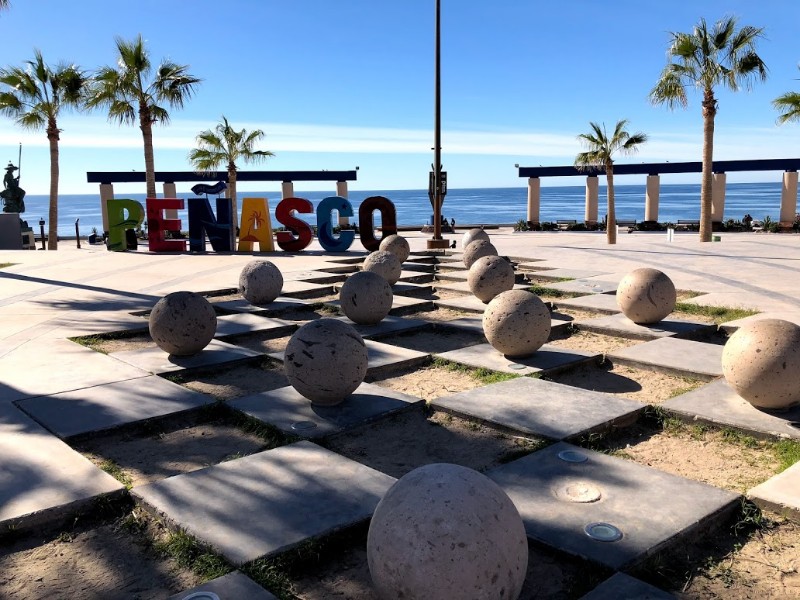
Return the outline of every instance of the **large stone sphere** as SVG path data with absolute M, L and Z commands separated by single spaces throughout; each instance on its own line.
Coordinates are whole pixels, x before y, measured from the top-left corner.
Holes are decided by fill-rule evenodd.
M 284 370 L 290 384 L 302 395 L 318 405 L 335 405 L 340 403 L 348 396 L 363 382 L 367 369 L 367 349 L 362 338 L 352 326 L 337 319 L 323 318 L 308 323 L 299 328 L 291 337 L 285 350 Z
M 760 319 L 740 327 L 726 342 L 722 356 L 722 369 L 726 381 L 740 396 L 756 407 L 765 409 L 782 410 L 800 402 L 800 327 L 792 322 L 776 319 Z
M 396 255 L 390 252 L 380 250 L 371 253 L 365 258 L 362 269 L 366 271 L 374 272 L 387 280 L 390 285 L 394 285 L 398 280 L 400 276 L 402 268 L 401 264 Z
M 271 303 L 280 295 L 283 284 L 283 278 L 279 269 L 271 261 L 255 260 L 246 264 L 242 270 L 239 279 L 239 291 L 246 300 L 252 304 L 259 305 Z
M 378 323 L 388 315 L 391 309 L 393 300 L 393 293 L 388 281 L 376 273 L 369 271 L 360 271 L 348 277 L 340 290 L 340 305 L 345 315 L 355 323 L 366 325 L 373 325 Z
M 463 252 L 463 261 L 466 267 L 470 268 L 475 261 L 485 256 L 497 256 L 498 252 L 493 244 L 487 240 L 475 240 L 466 247 Z
M 629 273 L 620 281 L 616 294 L 617 304 L 628 319 L 638 324 L 651 324 L 659 322 L 672 312 L 676 303 L 676 292 L 674 284 L 669 277 L 659 270 L 651 268 L 640 268 Z
M 490 237 L 486 231 L 480 228 L 473 228 L 464 233 L 462 240 L 462 249 L 466 249 L 469 244 L 474 241 L 481 240 L 490 241 Z
M 189 356 L 199 353 L 210 343 L 216 333 L 217 319 L 212 305 L 202 296 L 193 292 L 181 291 L 168 294 L 156 303 L 149 316 L 149 333 L 160 349 L 174 356 Z
M 393 600 L 398 598 L 435 600 L 516 599 L 520 594 L 526 574 L 528 559 L 528 544 L 522 519 L 513 503 L 501 488 L 487 477 L 468 468 L 450 464 L 430 464 L 414 470 L 402 477 L 389 489 L 376 508 L 370 524 L 367 543 L 367 557 L 372 580 L 380 597 Z
M 500 256 L 484 256 L 475 261 L 469 269 L 467 282 L 471 291 L 482 302 L 487 303 L 500 293 L 512 289 L 515 282 L 514 268 L 510 262 Z
M 379 250 L 382 251 L 390 252 L 396 256 L 400 263 L 406 262 L 410 254 L 410 247 L 408 241 L 404 238 L 396 234 L 392 234 L 382 239 L 379 246 Z
M 511 290 L 500 293 L 488 303 L 482 322 L 485 337 L 496 350 L 511 358 L 520 358 L 532 355 L 548 340 L 551 329 L 551 318 L 549 310 L 538 296 L 525 290 Z

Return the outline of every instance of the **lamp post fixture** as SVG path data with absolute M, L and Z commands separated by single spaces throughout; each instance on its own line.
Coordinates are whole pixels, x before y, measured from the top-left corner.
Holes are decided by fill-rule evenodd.
M 440 0 L 435 0 L 435 56 L 434 133 L 434 157 L 433 170 L 430 174 L 429 185 L 429 196 L 434 210 L 433 238 L 427 241 L 427 249 L 441 249 L 449 247 L 449 241 L 442 238 L 441 230 L 442 220 L 441 210 L 446 190 L 446 176 L 441 167 L 441 99 L 440 66 Z

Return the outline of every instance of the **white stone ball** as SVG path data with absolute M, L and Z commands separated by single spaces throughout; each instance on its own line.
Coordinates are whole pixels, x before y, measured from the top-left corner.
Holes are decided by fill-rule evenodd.
M 759 319 L 743 326 L 730 336 L 723 350 L 722 359 L 723 375 L 730 386 L 743 398 L 754 406 L 763 409 L 782 410 L 800 402 L 800 327 L 792 322 L 779 319 Z
M 367 542 L 367 558 L 372 579 L 379 596 L 385 599 L 467 600 L 484 599 L 513 600 L 519 597 L 525 578 L 528 560 L 528 544 L 523 522 L 515 506 L 502 489 L 487 477 L 471 469 L 453 464 L 430 464 L 414 470 L 402 477 L 389 489 L 376 508 L 370 524 Z
M 498 256 L 485 256 L 476 260 L 469 269 L 467 282 L 471 291 L 482 302 L 487 303 L 500 293 L 512 289 L 515 282 L 515 275 L 513 265 L 507 260 Z
M 525 290 L 511 290 L 500 293 L 490 301 L 484 313 L 482 322 L 485 337 L 494 348 L 509 358 L 520 358 L 532 355 L 548 340 L 551 330 L 551 318 L 549 310 L 538 296 Z
M 616 294 L 617 305 L 628 319 L 638 324 L 654 324 L 668 316 L 674 309 L 677 297 L 675 287 L 670 278 L 661 271 L 651 268 L 640 268 L 629 273 L 620 281 Z
M 365 258 L 362 269 L 368 271 L 376 273 L 388 281 L 389 285 L 394 285 L 398 281 L 401 274 L 402 266 L 396 255 L 390 252 L 380 250 L 371 253 Z
M 279 268 L 269 261 L 255 260 L 246 264 L 240 273 L 239 282 L 239 292 L 250 304 L 259 305 L 271 303 L 280 295 L 283 284 L 283 278 Z
M 392 234 L 382 239 L 379 246 L 379 250 L 382 251 L 390 252 L 396 256 L 400 263 L 406 262 L 410 254 L 410 247 L 408 241 L 403 237 L 396 234 Z
M 342 286 L 340 293 L 340 305 L 345 315 L 353 322 L 365 325 L 375 325 L 385 318 L 391 309 L 393 301 L 393 293 L 388 281 L 376 273 L 369 271 L 360 271 L 349 276 Z
M 467 268 L 470 268 L 475 261 L 485 256 L 497 256 L 498 252 L 493 244 L 487 240 L 476 240 L 472 242 L 464 249 L 462 258 L 464 263 Z
M 159 348 L 173 356 L 190 356 L 201 352 L 211 341 L 216 333 L 217 319 L 212 305 L 202 296 L 194 292 L 180 291 L 168 294 L 156 303 L 149 316 L 149 329 L 150 335 Z
M 284 369 L 289 382 L 295 390 L 315 404 L 326 406 L 339 404 L 357 388 L 363 381 L 367 371 L 368 361 L 367 348 L 361 336 L 352 326 L 337 319 L 323 318 L 305 324 L 294 333 L 288 342 L 285 353 Z
M 462 249 L 466 249 L 469 244 L 474 241 L 481 240 L 490 241 L 490 237 L 486 231 L 480 228 L 473 228 L 464 233 L 462 240 Z

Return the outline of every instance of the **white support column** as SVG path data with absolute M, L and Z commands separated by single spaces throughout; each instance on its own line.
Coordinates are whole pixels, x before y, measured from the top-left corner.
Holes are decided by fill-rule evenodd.
M 585 221 L 588 223 L 598 223 L 598 209 L 599 187 L 599 178 L 595 175 L 591 175 L 586 177 L 585 204 Z
M 177 198 L 176 186 L 174 182 L 163 182 L 163 198 Z M 166 219 L 178 219 L 178 213 L 177 209 L 167 209 L 163 212 Z
M 527 211 L 527 221 L 533 223 L 539 223 L 540 219 L 540 179 L 537 177 L 529 177 L 528 182 Z
M 645 214 L 644 221 L 658 221 L 660 187 L 660 175 L 648 175 L 646 182 L 646 195 Z
M 711 218 L 712 222 L 723 222 L 726 187 L 726 173 L 713 173 L 712 192 L 712 213 Z
M 292 181 L 283 181 L 282 184 L 282 198 L 288 198 L 294 196 L 294 189 Z
M 341 197 L 348 198 L 348 186 L 347 181 L 336 181 L 336 194 Z M 349 225 L 349 217 L 345 217 L 340 215 L 339 218 L 339 225 L 344 226 Z
M 791 225 L 795 220 L 797 213 L 798 175 L 798 171 L 786 171 L 783 176 L 781 199 L 780 220 L 781 224 L 786 225 Z
M 113 184 L 101 183 L 99 187 L 103 232 L 109 231 L 108 214 L 106 200 L 114 198 Z

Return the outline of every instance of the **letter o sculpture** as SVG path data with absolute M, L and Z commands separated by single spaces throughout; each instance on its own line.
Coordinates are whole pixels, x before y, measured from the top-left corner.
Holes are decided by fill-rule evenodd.
M 487 477 L 471 469 L 453 464 L 431 464 L 415 469 L 398 480 L 386 493 L 375 509 L 368 532 L 367 555 L 371 577 L 380 597 L 386 599 L 467 600 L 482 599 L 515 600 L 520 594 L 526 575 L 528 559 L 528 544 L 523 522 L 514 504 L 500 487 Z
M 329 318 L 323 318 L 305 324 L 292 335 L 286 347 L 284 363 L 284 369 L 289 382 L 296 391 L 316 405 L 329 406 L 339 404 L 362 384 L 366 374 L 368 358 L 367 349 L 362 338 L 352 326 L 340 320 Z
M 757 408 L 777 410 L 786 409 L 800 402 L 800 327 L 792 322 L 779 319 L 760 319 L 743 326 L 731 335 L 724 347 L 722 357 L 723 375 L 730 386 L 743 398 Z

